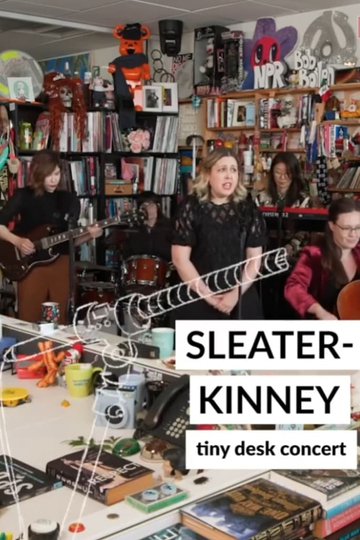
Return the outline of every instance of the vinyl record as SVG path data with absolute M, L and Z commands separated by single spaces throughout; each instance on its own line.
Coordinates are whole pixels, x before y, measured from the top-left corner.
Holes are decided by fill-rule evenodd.
M 21 51 L 11 50 L 5 50 L 0 55 L 0 97 L 10 98 L 10 96 L 7 79 L 9 77 L 31 77 L 32 80 L 33 90 L 35 98 L 41 93 L 43 85 L 44 74 L 38 62 L 29 55 Z

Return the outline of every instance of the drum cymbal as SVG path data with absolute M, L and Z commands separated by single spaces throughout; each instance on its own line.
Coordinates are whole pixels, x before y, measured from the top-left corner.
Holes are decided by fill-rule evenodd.
M 96 270 L 101 271 L 118 272 L 118 269 L 110 266 L 107 266 L 97 265 L 93 263 L 86 261 L 77 261 L 76 264 L 76 268 L 83 270 Z

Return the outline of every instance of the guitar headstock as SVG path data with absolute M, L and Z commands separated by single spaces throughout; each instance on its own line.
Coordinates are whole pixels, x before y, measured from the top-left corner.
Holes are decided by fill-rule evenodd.
M 144 212 L 140 210 L 141 211 L 134 209 L 133 210 L 124 212 L 120 214 L 119 219 L 119 223 L 123 225 L 127 225 L 129 227 L 137 226 L 141 225 L 145 222 L 146 216 Z

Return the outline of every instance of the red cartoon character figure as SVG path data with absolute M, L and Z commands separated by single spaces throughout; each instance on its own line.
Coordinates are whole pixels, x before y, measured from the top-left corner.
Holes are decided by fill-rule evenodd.
M 150 69 L 147 56 L 143 52 L 143 42 L 150 37 L 150 30 L 145 26 L 137 24 L 119 25 L 113 31 L 113 36 L 120 40 L 119 51 L 121 55 L 114 60 L 109 66 L 108 71 L 113 75 L 114 81 L 115 96 L 117 109 L 121 112 L 120 119 L 122 127 L 127 128 L 133 127 L 135 123 L 135 116 L 134 111 L 142 109 L 141 105 L 136 103 L 136 91 L 141 90 L 143 81 L 150 80 Z

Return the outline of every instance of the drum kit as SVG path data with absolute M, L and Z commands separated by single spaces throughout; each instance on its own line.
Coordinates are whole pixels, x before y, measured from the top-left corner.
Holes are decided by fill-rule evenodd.
M 158 257 L 144 254 L 130 257 L 122 262 L 119 270 L 110 266 L 101 266 L 86 262 L 76 262 L 77 272 L 78 290 L 77 301 L 78 307 L 92 302 L 107 303 L 113 307 L 120 298 L 139 293 L 146 296 L 163 289 L 169 286 L 171 275 L 174 269 L 172 265 Z M 139 327 L 134 325 L 133 321 L 136 316 L 129 314 L 127 305 L 125 300 L 121 305 L 122 314 L 119 315 L 123 328 L 127 334 L 139 332 Z M 152 326 L 164 325 L 164 317 L 155 317 L 152 321 Z M 110 276 L 108 280 L 104 281 L 96 280 L 97 274 Z

